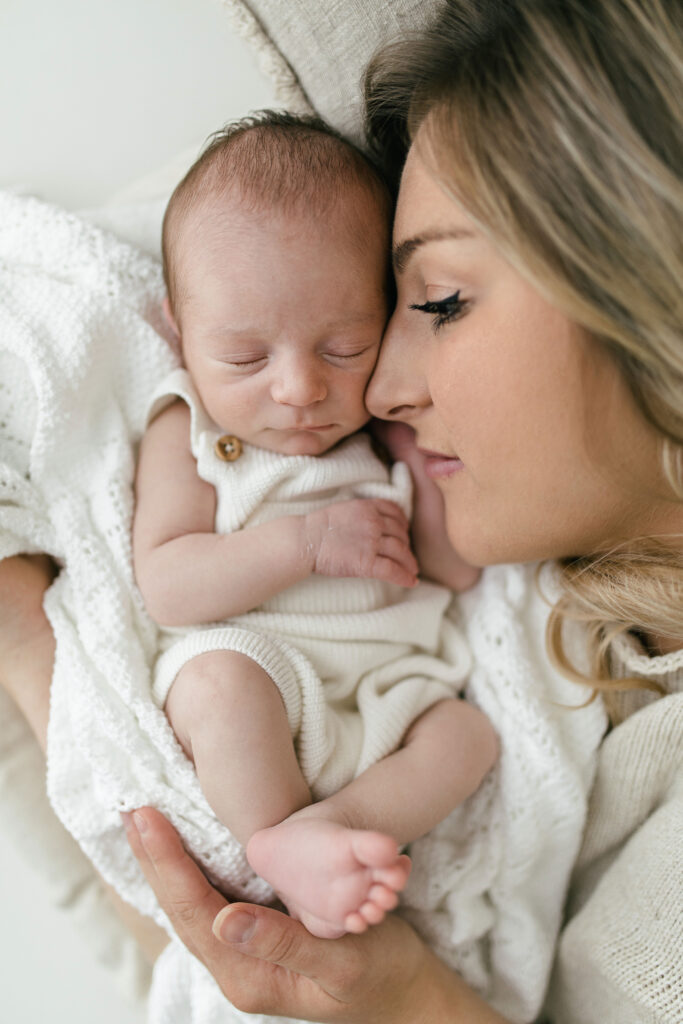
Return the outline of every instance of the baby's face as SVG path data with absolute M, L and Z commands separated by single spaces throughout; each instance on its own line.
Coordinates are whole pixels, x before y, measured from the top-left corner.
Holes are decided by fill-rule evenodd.
M 387 315 L 385 283 L 388 230 L 379 211 L 367 200 L 367 210 L 361 215 L 362 235 L 350 233 L 339 210 L 317 222 L 312 217 L 246 213 L 236 202 L 201 212 L 180 234 L 176 264 L 181 296 L 179 322 L 184 360 L 209 415 L 223 431 L 255 445 L 288 455 L 319 455 L 365 424 L 369 417 L 364 402 L 365 389 L 374 368 Z

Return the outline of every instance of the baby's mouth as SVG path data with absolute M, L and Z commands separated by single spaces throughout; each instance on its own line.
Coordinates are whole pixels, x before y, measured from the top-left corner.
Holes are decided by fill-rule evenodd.
M 311 424 L 303 424 L 287 428 L 290 432 L 315 431 L 326 431 L 331 429 L 335 424 L 325 424 L 321 425 Z

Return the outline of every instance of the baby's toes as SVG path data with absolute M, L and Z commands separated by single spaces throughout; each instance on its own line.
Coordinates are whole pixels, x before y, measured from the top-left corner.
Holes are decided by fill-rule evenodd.
M 375 870 L 388 869 L 400 862 L 403 858 L 398 855 L 398 849 L 395 840 L 389 836 L 382 833 L 362 830 L 351 831 L 351 850 L 359 864 L 373 869 L 373 874 Z
M 379 883 L 396 892 L 400 892 L 406 885 L 411 869 L 411 859 L 405 854 L 400 856 L 394 865 L 384 868 L 378 868 L 373 871 L 373 879 L 375 883 Z
M 356 911 L 346 916 L 344 923 L 345 930 L 349 933 L 356 934 L 362 934 L 368 929 L 368 923 L 359 911 Z
M 368 901 L 375 904 L 384 911 L 389 911 L 394 909 L 398 904 L 398 896 L 395 890 L 381 884 L 374 884 L 371 888 L 368 894 Z
M 367 901 L 360 908 L 358 913 L 368 925 L 377 925 L 384 919 L 385 915 L 384 909 L 373 902 Z

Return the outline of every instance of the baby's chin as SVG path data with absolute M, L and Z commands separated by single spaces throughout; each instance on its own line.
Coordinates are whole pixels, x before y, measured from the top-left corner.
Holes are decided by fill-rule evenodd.
M 279 454 L 292 456 L 297 455 L 318 456 L 329 451 L 342 441 L 357 432 L 367 420 L 347 427 L 336 423 L 321 431 L 262 429 L 251 435 L 239 434 L 240 439 L 243 443 Z M 232 433 L 227 427 L 225 433 Z
M 261 442 L 261 446 L 280 454 L 293 456 L 298 455 L 316 456 L 324 454 L 337 444 L 346 435 L 336 431 L 330 431 L 328 435 L 305 431 L 300 433 L 295 433 L 289 436 L 267 439 L 266 443 Z

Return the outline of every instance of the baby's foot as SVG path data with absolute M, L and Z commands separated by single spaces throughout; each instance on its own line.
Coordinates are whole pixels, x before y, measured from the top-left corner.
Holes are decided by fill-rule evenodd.
M 362 933 L 369 925 L 381 923 L 387 911 L 397 906 L 398 894 L 405 886 L 410 870 L 410 858 L 399 854 L 396 841 L 382 833 L 350 829 L 329 819 L 294 815 L 278 825 L 255 832 L 247 846 L 247 857 L 253 869 L 273 886 L 292 914 L 304 924 L 312 934 L 324 938 L 335 938 L 347 932 Z

